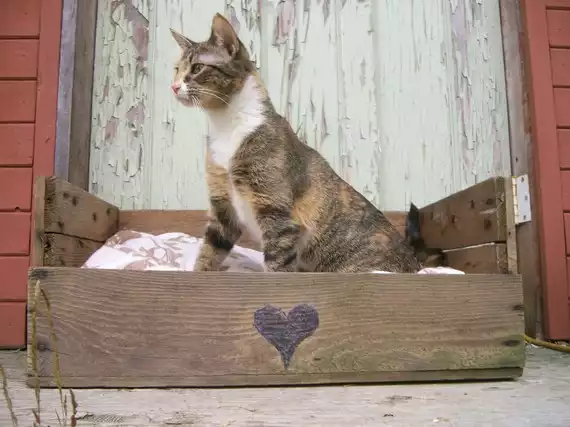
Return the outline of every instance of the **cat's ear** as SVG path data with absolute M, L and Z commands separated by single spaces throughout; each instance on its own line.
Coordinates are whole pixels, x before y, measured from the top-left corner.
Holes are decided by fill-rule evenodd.
M 171 28 L 170 30 L 173 37 L 182 50 L 185 50 L 193 46 L 195 43 L 188 38 L 179 33 Z
M 234 58 L 240 50 L 240 41 L 235 31 L 229 21 L 217 12 L 212 21 L 210 43 L 225 48 L 231 57 Z

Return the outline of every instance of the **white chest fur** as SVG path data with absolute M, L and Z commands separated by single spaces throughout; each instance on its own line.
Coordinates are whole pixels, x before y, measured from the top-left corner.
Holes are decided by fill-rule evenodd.
M 250 76 L 239 94 L 235 95 L 226 108 L 220 111 L 209 112 L 211 137 L 209 146 L 210 154 L 214 162 L 228 171 L 231 171 L 231 160 L 245 139 L 261 125 L 264 121 L 262 98 L 255 79 Z M 232 204 L 242 225 L 249 233 L 250 237 L 260 242 L 262 234 L 253 210 L 248 201 L 239 194 L 236 189 L 232 186 L 230 193 Z
M 254 77 L 250 76 L 246 81 L 241 91 L 232 98 L 227 107 L 222 110 L 209 112 L 210 124 L 210 141 L 209 148 L 214 162 L 229 171 L 231 160 L 245 139 L 255 131 L 264 121 L 262 98 Z
M 250 237 L 260 243 L 262 242 L 262 232 L 257 220 L 254 212 L 249 202 L 239 194 L 237 190 L 232 186 L 230 195 L 232 202 L 232 204 L 235 210 L 241 225 L 248 231 Z

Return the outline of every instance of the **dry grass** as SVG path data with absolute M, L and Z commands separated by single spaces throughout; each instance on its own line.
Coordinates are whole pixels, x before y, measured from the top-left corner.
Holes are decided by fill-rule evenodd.
M 41 287 L 39 279 L 34 286 L 34 295 L 30 305 L 31 323 L 31 343 L 30 347 L 31 351 L 29 355 L 32 368 L 36 381 L 34 389 L 36 406 L 32 411 L 34 416 L 34 427 L 41 427 L 41 414 L 39 376 L 37 350 L 37 317 L 40 307 L 40 301 L 45 305 L 48 321 L 50 333 L 50 343 L 52 348 L 53 362 L 53 373 L 60 397 L 61 413 L 56 411 L 59 427 L 76 427 L 77 423 L 77 411 L 78 405 L 72 389 L 68 390 L 71 409 L 71 415 L 68 411 L 68 394 L 64 392 L 61 379 L 60 362 L 52 310 L 50 301 L 46 293 Z M 8 381 L 4 369 L 0 365 L 0 375 L 2 382 L 3 397 L 11 417 L 12 426 L 18 426 L 18 420 L 15 414 L 8 389 Z

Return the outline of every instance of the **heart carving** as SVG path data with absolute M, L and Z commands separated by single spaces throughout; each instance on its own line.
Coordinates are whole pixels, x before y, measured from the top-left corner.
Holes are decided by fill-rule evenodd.
M 254 312 L 254 325 L 258 332 L 270 343 L 276 348 L 282 359 L 285 369 L 287 369 L 297 347 L 303 340 L 312 335 L 319 325 L 319 316 L 317 310 L 312 306 L 305 304 L 301 304 L 292 308 L 288 314 L 278 308 L 268 304 Z

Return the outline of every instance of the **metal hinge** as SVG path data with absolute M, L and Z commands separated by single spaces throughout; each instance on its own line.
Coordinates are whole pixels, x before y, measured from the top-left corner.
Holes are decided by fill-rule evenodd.
M 528 175 L 524 174 L 517 177 L 512 177 L 513 198 L 513 202 L 515 221 L 515 225 L 531 221 L 532 217 L 531 212 L 531 205 Z

